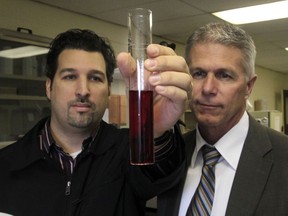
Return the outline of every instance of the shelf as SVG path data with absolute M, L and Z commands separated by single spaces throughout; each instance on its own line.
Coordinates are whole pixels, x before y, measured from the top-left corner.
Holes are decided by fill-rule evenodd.
M 46 79 L 43 77 L 36 77 L 30 76 L 16 75 L 4 74 L 0 74 L 0 99 L 15 100 L 46 100 L 46 93 L 45 83 Z
M 0 149 L 9 145 L 15 142 L 16 141 L 2 141 L 4 142 L 0 142 Z
M 43 96 L 35 96 L 25 95 L 21 95 L 5 94 L 0 94 L 0 100 L 25 100 L 34 101 L 32 100 L 39 101 L 46 101 L 47 99 L 47 97 Z
M 44 81 L 42 82 L 46 81 L 46 77 L 42 77 L 30 76 L 21 75 L 7 74 L 1 74 L 0 72 L 0 79 L 5 79 L 18 80 L 22 80 L 37 81 Z

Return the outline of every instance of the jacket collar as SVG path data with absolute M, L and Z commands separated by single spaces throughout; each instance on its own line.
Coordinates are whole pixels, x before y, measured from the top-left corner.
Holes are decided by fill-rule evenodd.
M 40 150 L 39 141 L 39 133 L 43 128 L 48 118 L 44 118 L 37 123 L 33 128 L 20 139 L 15 143 L 10 145 L 7 151 L 10 151 L 9 156 L 13 155 L 13 157 L 8 158 L 9 163 L 12 170 L 20 170 L 39 160 L 47 158 L 48 156 L 47 154 Z M 119 142 L 126 141 L 128 144 L 128 138 L 129 140 L 128 134 L 129 134 L 127 129 L 123 129 L 119 130 L 115 126 L 105 123 L 107 122 L 101 121 L 99 130 L 97 135 L 92 143 L 90 148 L 87 153 L 91 153 L 97 156 L 103 154 Z M 121 131 L 126 131 L 126 133 L 122 133 Z M 123 136 L 124 134 L 124 138 L 119 136 Z M 17 160 L 14 159 L 17 158 Z
M 96 155 L 101 155 L 103 154 L 114 146 L 119 144 L 121 142 L 127 142 L 127 146 L 128 145 L 129 135 L 129 130 L 127 129 L 119 129 L 114 126 L 103 121 L 101 121 L 100 126 L 98 133 L 98 134 L 94 140 L 90 148 L 91 153 L 95 154 Z
M 14 170 L 19 170 L 41 159 L 45 159 L 45 154 L 40 150 L 39 143 L 39 137 L 38 135 L 42 128 L 43 128 L 47 118 L 40 120 L 28 133 L 27 133 L 20 139 L 15 143 L 10 145 L 9 147 L 11 151 L 11 154 L 14 155 L 11 159 L 11 169 Z M 17 160 L 14 159 L 17 158 Z

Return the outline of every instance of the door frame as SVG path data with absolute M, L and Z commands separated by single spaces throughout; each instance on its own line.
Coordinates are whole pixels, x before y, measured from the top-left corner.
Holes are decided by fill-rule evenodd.
M 284 126 L 283 131 L 283 132 L 288 135 L 288 90 L 283 90 L 283 128 Z

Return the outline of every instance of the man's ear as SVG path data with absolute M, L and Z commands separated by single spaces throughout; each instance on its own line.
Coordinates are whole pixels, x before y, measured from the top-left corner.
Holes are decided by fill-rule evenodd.
M 52 86 L 51 87 L 52 84 L 51 79 L 48 78 L 46 81 L 46 95 L 49 100 L 50 100 L 51 95 L 49 94 L 51 94 L 51 90 Z
M 244 98 L 248 99 L 250 95 L 251 94 L 255 83 L 257 79 L 257 75 L 254 75 L 247 83 L 246 93 L 246 97 Z

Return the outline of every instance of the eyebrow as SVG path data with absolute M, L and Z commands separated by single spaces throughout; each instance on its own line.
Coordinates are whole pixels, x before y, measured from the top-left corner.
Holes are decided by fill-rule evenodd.
M 66 72 L 71 73 L 76 73 L 77 71 L 76 69 L 72 68 L 64 68 L 60 70 L 59 73 L 60 74 L 62 74 Z M 106 73 L 100 70 L 93 69 L 89 71 L 89 74 L 98 74 L 102 76 L 105 76 L 106 74 Z
M 71 73 L 75 73 L 76 71 L 76 69 L 70 68 L 64 68 L 60 70 L 59 73 L 60 74 L 67 72 Z

